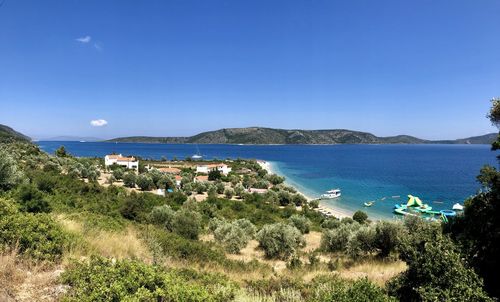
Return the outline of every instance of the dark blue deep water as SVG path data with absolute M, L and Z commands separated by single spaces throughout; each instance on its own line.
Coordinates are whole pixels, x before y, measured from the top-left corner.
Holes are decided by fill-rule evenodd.
M 463 203 L 464 199 L 477 192 L 479 188 L 476 177 L 481 167 L 485 164 L 497 166 L 496 155 L 488 145 L 297 145 L 273 145 L 269 146 L 247 145 L 198 145 L 199 150 L 205 159 L 245 158 L 260 159 L 271 162 L 275 171 L 287 177 L 287 181 L 311 197 L 317 197 L 326 190 L 337 187 L 342 189 L 342 197 L 326 203 L 351 211 L 362 209 L 368 212 L 372 218 L 385 218 L 392 217 L 392 208 L 395 203 L 405 202 L 407 193 L 416 195 L 436 209 L 448 209 L 456 202 Z M 158 144 L 81 142 L 52 142 L 40 141 L 39 145 L 45 152 L 52 153 L 62 144 L 69 152 L 77 156 L 101 157 L 112 152 L 158 159 L 164 158 L 171 159 L 175 157 L 182 159 L 197 153 L 197 146 L 186 144 Z M 371 208 L 364 208 L 363 203 L 367 201 L 377 201 Z

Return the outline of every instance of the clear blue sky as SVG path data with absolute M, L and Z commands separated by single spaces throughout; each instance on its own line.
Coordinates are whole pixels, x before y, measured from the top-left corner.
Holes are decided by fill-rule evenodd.
M 485 118 L 491 97 L 500 96 L 500 0 L 342 1 L 324 0 L 285 1 L 191 0 L 163 1 L 38 1 L 6 0 L 0 8 L 0 122 L 35 137 L 62 135 L 108 137 L 132 135 L 152 135 L 159 136 L 190 135 L 202 131 L 228 127 L 260 126 L 286 128 L 320 129 L 343 128 L 366 131 L 379 135 L 408 134 L 430 139 L 453 138 L 484 134 L 495 130 Z M 91 126 L 90 121 L 106 119 L 107 126 Z

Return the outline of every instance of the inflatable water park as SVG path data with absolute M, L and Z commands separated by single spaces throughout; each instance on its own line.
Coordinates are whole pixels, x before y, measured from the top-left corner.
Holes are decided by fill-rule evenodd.
M 394 213 L 400 215 L 406 216 L 407 215 L 419 216 L 423 216 L 429 219 L 434 219 L 438 217 L 442 220 L 446 222 L 448 221 L 448 217 L 452 217 L 457 215 L 457 211 L 464 209 L 461 205 L 457 204 L 454 205 L 453 210 L 437 210 L 433 209 L 430 205 L 423 203 L 420 198 L 412 195 L 408 195 L 408 200 L 406 204 L 395 204 L 394 209 Z

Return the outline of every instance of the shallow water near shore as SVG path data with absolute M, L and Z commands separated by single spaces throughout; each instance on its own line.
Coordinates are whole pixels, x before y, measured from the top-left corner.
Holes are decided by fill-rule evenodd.
M 468 197 L 476 193 L 480 187 L 475 178 L 484 164 L 497 165 L 495 153 L 490 150 L 490 145 L 274 145 L 270 146 L 252 145 L 197 145 L 204 159 L 249 158 L 265 160 L 271 162 L 274 171 L 285 176 L 288 182 L 310 197 L 315 198 L 327 190 L 340 187 L 342 194 L 341 198 L 322 202 L 327 205 L 353 212 L 360 209 L 366 211 L 372 219 L 389 218 L 393 217 L 392 209 L 395 203 L 406 202 L 406 194 L 412 194 L 418 196 L 436 210 L 449 209 L 456 202 L 462 203 Z M 63 144 L 72 155 L 79 156 L 101 157 L 112 152 L 157 159 L 176 157 L 182 159 L 197 153 L 196 145 L 184 144 L 161 144 L 82 142 L 55 142 L 39 141 L 39 146 L 48 153 L 52 153 Z M 375 201 L 373 206 L 368 208 L 362 205 L 368 201 Z

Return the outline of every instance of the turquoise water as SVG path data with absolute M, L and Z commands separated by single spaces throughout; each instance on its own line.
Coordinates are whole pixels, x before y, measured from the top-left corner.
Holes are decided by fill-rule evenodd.
M 317 197 L 328 189 L 337 188 L 342 189 L 342 196 L 338 199 L 327 201 L 330 205 L 352 211 L 361 209 L 367 212 L 372 219 L 393 217 L 392 210 L 394 203 L 406 202 L 406 194 L 414 194 L 437 210 L 448 209 L 456 202 L 463 203 L 464 199 L 477 192 L 479 188 L 476 178 L 480 168 L 485 164 L 497 166 L 496 155 L 488 145 L 302 145 L 247 146 L 232 145 L 197 145 L 206 159 L 217 158 L 249 158 L 260 159 L 272 162 L 273 169 L 280 174 L 286 176 L 289 183 L 296 186 L 308 196 Z M 50 142 L 49 142 L 38 143 L 44 151 L 52 153 L 62 144 L 69 152 L 77 156 L 92 156 L 101 157 L 112 152 L 157 159 L 166 158 L 184 158 L 197 152 L 196 145 L 182 144 L 169 145 L 165 144 Z M 366 209 L 362 204 L 368 201 L 376 201 L 372 207 Z

